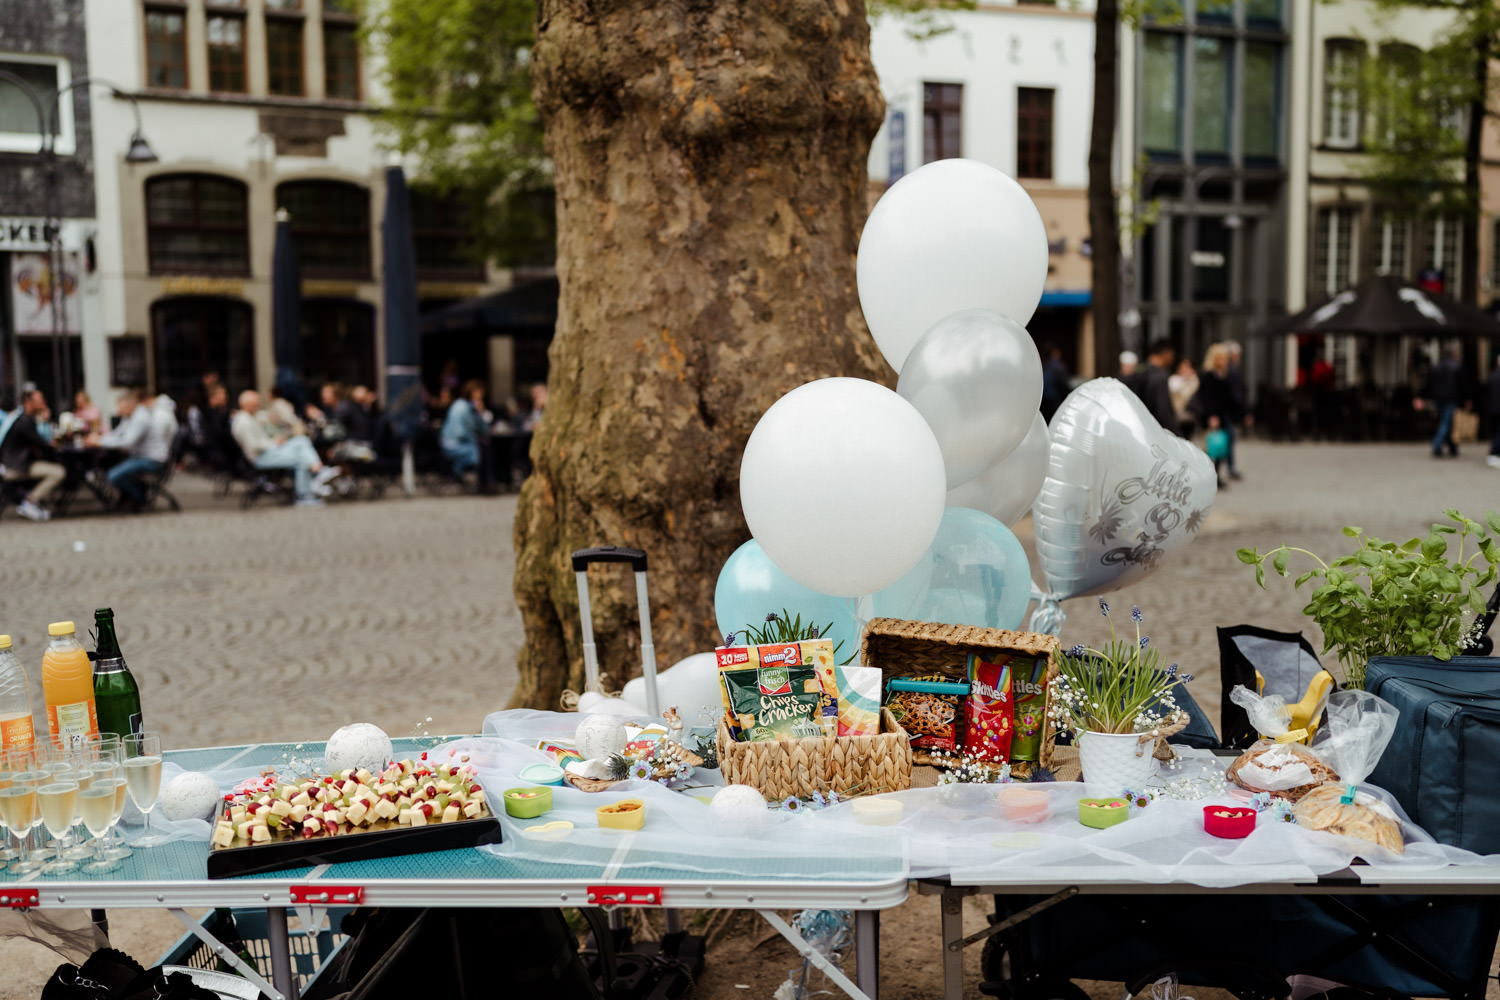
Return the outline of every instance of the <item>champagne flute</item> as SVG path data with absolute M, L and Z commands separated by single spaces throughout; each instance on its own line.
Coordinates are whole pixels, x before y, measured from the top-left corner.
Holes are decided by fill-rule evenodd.
M 11 787 L 13 783 L 12 775 L 14 768 L 9 754 L 0 747 L 0 794 Z M 0 837 L 0 862 L 7 862 L 15 860 L 19 857 L 19 852 L 4 843 L 3 837 Z M 4 830 L 6 826 L 3 815 L 0 815 L 0 830 Z
M 123 771 L 125 749 L 120 737 L 114 734 L 106 734 L 101 738 L 100 761 L 95 767 L 110 766 L 108 762 L 119 761 L 118 781 L 114 785 L 114 802 L 110 828 L 96 849 L 96 857 L 103 861 L 118 861 L 131 856 L 134 852 L 125 845 L 119 827 L 127 799 L 127 792 Z
M 13 750 L 0 755 L 0 765 L 7 777 L 8 785 L 0 791 L 0 826 L 7 828 L 18 843 L 17 858 L 8 869 L 14 875 L 24 875 L 41 869 L 42 862 L 34 858 L 29 850 L 31 829 L 38 819 L 36 786 L 45 775 L 36 769 L 34 753 L 29 750 Z
M 101 737 L 88 737 L 77 743 L 74 749 L 73 764 L 74 780 L 79 784 L 79 795 L 76 801 L 73 822 L 75 829 L 72 835 L 76 842 L 71 846 L 61 850 L 61 856 L 72 861 L 88 861 L 94 859 L 95 853 L 91 844 L 87 841 L 81 813 L 83 797 L 92 787 L 96 772 L 94 767 L 101 745 Z
M 84 824 L 93 838 L 92 848 L 96 859 L 83 868 L 90 873 L 103 873 L 119 868 L 121 861 L 106 854 L 105 839 L 117 821 L 121 810 L 116 810 L 116 803 L 125 786 L 122 748 L 116 744 L 101 753 L 91 766 L 93 781 L 88 789 L 80 791 L 79 808 Z
M 143 814 L 145 827 L 141 836 L 131 843 L 133 847 L 147 848 L 166 843 L 169 838 L 151 833 L 149 816 L 159 796 L 163 760 L 159 734 L 148 731 L 122 735 L 122 744 L 125 750 L 124 773 L 128 792 L 131 800 Z
M 43 825 L 56 842 L 55 858 L 40 869 L 44 875 L 68 874 L 77 868 L 76 862 L 67 857 L 78 807 L 80 762 L 79 752 L 54 745 L 47 756 L 42 769 L 46 776 L 36 790 L 37 805 Z

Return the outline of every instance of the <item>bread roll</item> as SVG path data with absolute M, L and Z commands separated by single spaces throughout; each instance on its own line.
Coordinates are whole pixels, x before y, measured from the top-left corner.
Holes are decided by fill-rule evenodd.
M 1303 795 L 1293 809 L 1298 824 L 1309 829 L 1320 830 L 1366 840 L 1399 854 L 1404 853 L 1404 844 L 1398 821 L 1382 811 L 1383 805 L 1376 800 L 1374 805 L 1362 802 L 1344 803 L 1340 800 L 1348 787 L 1341 783 L 1332 783 L 1319 786 Z M 1358 797 L 1366 799 L 1373 799 L 1366 794 Z
M 1277 743 L 1273 740 L 1263 739 L 1241 754 L 1227 769 L 1227 777 L 1240 787 L 1252 792 L 1264 792 L 1294 803 L 1323 782 L 1338 781 L 1338 774 L 1303 745 L 1296 743 Z M 1283 771 L 1296 775 L 1302 779 L 1298 784 L 1281 787 L 1269 787 L 1273 784 L 1280 785 L 1285 783 L 1262 780 Z

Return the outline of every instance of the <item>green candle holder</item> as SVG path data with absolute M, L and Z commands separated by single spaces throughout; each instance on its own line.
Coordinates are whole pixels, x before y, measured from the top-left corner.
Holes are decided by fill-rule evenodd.
M 1083 825 L 1096 829 L 1106 829 L 1127 820 L 1129 812 L 1129 802 L 1121 796 L 1112 798 L 1085 798 L 1079 800 L 1079 820 Z

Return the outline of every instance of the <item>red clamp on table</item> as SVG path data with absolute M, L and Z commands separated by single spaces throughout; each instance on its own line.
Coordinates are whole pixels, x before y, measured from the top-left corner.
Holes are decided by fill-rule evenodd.
M 293 885 L 289 890 L 292 904 L 335 904 L 360 905 L 363 901 L 363 886 L 306 885 Z
M 0 908 L 21 909 L 33 908 L 39 906 L 39 890 L 33 888 L 13 887 L 0 891 Z
M 603 907 L 619 905 L 662 905 L 662 892 L 660 887 L 620 886 L 588 886 L 587 891 L 587 902 Z

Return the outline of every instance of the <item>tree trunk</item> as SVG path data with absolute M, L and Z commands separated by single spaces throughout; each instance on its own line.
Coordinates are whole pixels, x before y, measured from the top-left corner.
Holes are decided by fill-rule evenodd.
M 554 708 L 563 688 L 583 689 L 576 587 L 568 556 L 575 548 L 621 543 L 649 554 L 654 637 L 661 665 L 716 645 L 713 591 L 722 562 L 749 536 L 739 507 L 738 476 L 742 449 L 759 416 L 781 395 L 807 380 L 836 375 L 892 379 L 862 321 L 853 268 L 859 231 L 867 214 L 866 155 L 884 114 L 863 4 L 852 0 L 742 0 L 726 3 L 631 0 L 539 0 L 533 86 L 555 168 L 561 301 L 550 357 L 549 400 L 533 446 L 534 472 L 523 489 L 514 526 L 517 560 L 515 592 L 527 632 L 514 704 Z M 594 629 L 607 690 L 640 670 L 634 589 L 625 569 L 591 572 Z
M 1118 0 L 1099 0 L 1096 11 L 1092 124 L 1088 166 L 1089 170 L 1088 193 L 1091 240 L 1092 304 L 1095 375 L 1117 375 L 1120 349 L 1119 316 L 1119 231 L 1118 206 L 1112 172 L 1117 113 L 1117 77 L 1119 10 Z

